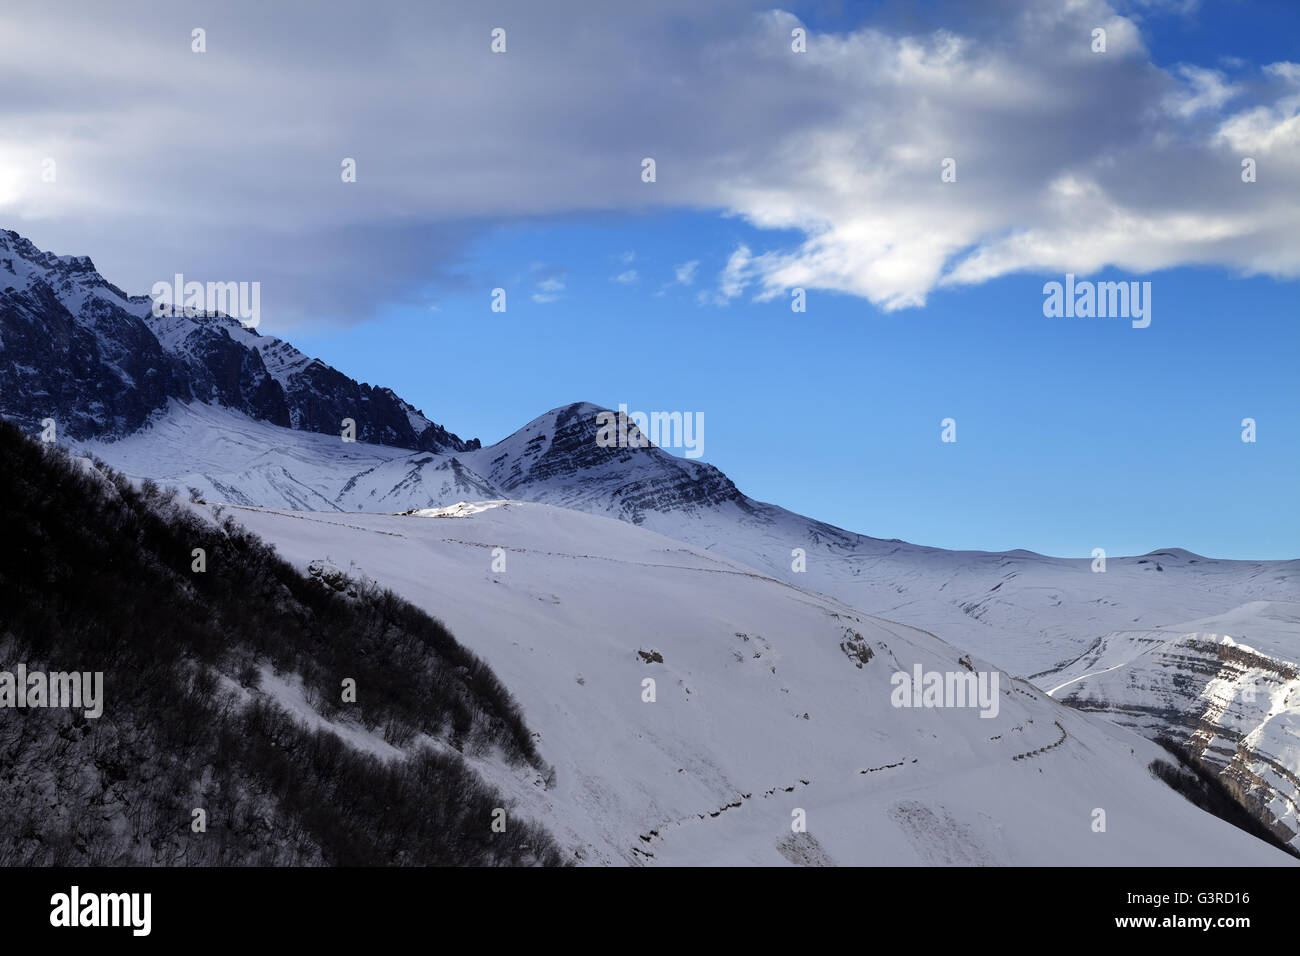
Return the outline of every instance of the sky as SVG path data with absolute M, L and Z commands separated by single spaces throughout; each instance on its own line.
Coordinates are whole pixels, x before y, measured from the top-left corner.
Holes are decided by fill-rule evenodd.
M 236 3 L 8 3 L 0 12 L 0 223 L 61 254 L 88 254 L 109 280 L 137 294 L 170 277 L 261 282 L 263 333 L 281 336 L 359 380 L 390 387 L 460 436 L 495 442 L 549 409 L 574 401 L 703 415 L 703 455 L 750 495 L 858 532 L 959 549 L 1028 549 L 1056 555 L 1129 554 L 1176 546 L 1222 558 L 1300 557 L 1300 375 L 1300 7 L 1292 3 L 1188 2 L 740 3 L 575 4 Z M 1149 283 L 1150 325 L 1136 329 L 1128 317 L 1046 317 L 1044 285 L 1078 280 Z M 506 311 L 492 311 L 493 289 L 505 289 Z M 495 28 L 505 29 L 505 52 L 490 49 Z M 355 183 L 339 171 L 355 159 Z

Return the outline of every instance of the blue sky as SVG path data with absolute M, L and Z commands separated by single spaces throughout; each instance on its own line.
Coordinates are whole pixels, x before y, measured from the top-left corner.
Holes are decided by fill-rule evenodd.
M 745 493 L 853 530 L 953 548 L 999 550 L 1023 547 L 1051 554 L 1086 557 L 1097 546 L 1114 555 L 1176 546 L 1220 557 L 1290 557 L 1300 551 L 1295 491 L 1300 445 L 1296 282 L 1237 278 L 1218 268 L 1178 268 L 1152 273 L 1152 325 L 1139 331 L 1123 319 L 1044 319 L 1041 275 L 1016 275 L 934 295 L 924 308 L 885 313 L 853 295 L 811 293 L 806 314 L 794 314 L 785 299 L 714 306 L 697 302 L 698 285 L 675 282 L 675 266 L 697 258 L 700 277 L 720 270 L 735 244 L 773 241 L 737 219 L 704 213 L 552 221 L 505 228 L 482 240 L 466 267 L 475 291 L 445 296 L 429 307 L 392 308 L 373 323 L 295 337 L 298 345 L 364 380 L 386 383 L 463 436 L 497 441 L 548 408 L 583 399 L 611 407 L 704 412 L 704 459 L 724 470 Z M 531 300 L 540 278 L 560 274 L 565 287 L 553 303 Z M 485 288 L 507 288 L 507 313 L 490 314 Z M 940 421 L 949 416 L 957 421 L 957 442 L 940 442 Z M 1257 419 L 1257 442 L 1241 442 L 1241 419 Z M 1130 278 L 1109 270 L 1098 279 Z M 633 269 L 636 282 L 616 281 Z
M 89 254 L 109 279 L 137 294 L 170 277 L 261 282 L 264 332 L 282 337 L 359 379 L 392 388 L 457 434 L 495 442 L 548 409 L 574 401 L 704 414 L 704 455 L 748 494 L 859 532 L 946 547 L 1119 554 L 1176 546 L 1223 558 L 1300 557 L 1295 475 L 1300 472 L 1300 5 L 1162 0 L 763 3 L 680 0 L 592 8 L 579 0 L 483 2 L 455 15 L 414 0 L 364 7 L 185 0 L 169 5 L 72 1 L 0 15 L 0 222 L 56 253 Z M 1043 317 L 1043 284 L 1065 275 L 1152 283 L 1152 321 Z M 507 312 L 489 311 L 492 288 L 507 289 Z M 490 51 L 494 28 L 508 29 L 508 52 Z M 807 312 L 790 311 L 791 289 L 806 289 Z M 342 158 L 356 159 L 357 182 L 341 182 Z M 957 442 L 939 441 L 945 417 L 957 420 Z M 941 182 L 942 159 L 956 159 L 957 182 Z M 1257 420 L 1257 442 L 1240 441 L 1245 417 Z M 203 54 L 190 47 L 193 27 L 208 31 Z M 656 182 L 640 178 L 645 156 L 657 160 Z M 1245 157 L 1258 164 L 1255 183 L 1240 178 Z M 48 160 L 57 160 L 57 183 L 41 179 Z M 792 50 L 793 31 L 806 31 L 806 51 Z

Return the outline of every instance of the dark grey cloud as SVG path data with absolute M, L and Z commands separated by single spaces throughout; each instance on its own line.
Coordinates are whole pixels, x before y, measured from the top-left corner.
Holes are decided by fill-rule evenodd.
M 172 273 L 263 281 L 263 309 L 276 328 L 304 320 L 364 320 L 387 300 L 419 301 L 430 289 L 475 281 L 463 263 L 467 246 L 501 220 L 680 206 L 719 209 L 765 227 L 801 230 L 808 239 L 795 247 L 735 251 L 713 298 L 777 294 L 794 284 L 862 295 L 888 308 L 920 304 L 939 283 L 976 282 L 1017 269 L 1153 268 L 1196 261 L 1293 276 L 1300 270 L 1297 106 L 1300 76 L 1288 66 L 1152 65 L 1136 24 L 1099 1 L 992 6 L 995 17 L 978 17 L 968 3 L 912 21 L 895 9 L 847 34 L 809 34 L 807 54 L 789 49 L 795 16 L 746 3 L 275 4 L 236 0 L 223 3 L 9 4 L 0 15 L 0 218 L 58 252 L 91 254 L 110 277 L 135 292 Z M 1260 182 L 1245 188 L 1234 170 L 1242 154 L 1260 160 Z M 1108 53 L 1097 56 L 1087 46 L 1094 25 L 1107 29 Z M 939 160 L 958 160 L 958 183 L 939 185 Z M 507 53 L 489 51 L 492 28 L 507 29 Z M 190 30 L 206 29 L 207 53 L 190 52 Z M 340 182 L 340 161 L 357 160 L 357 183 Z M 658 182 L 641 182 L 640 162 L 655 157 Z M 57 182 L 39 180 L 45 157 L 57 162 Z

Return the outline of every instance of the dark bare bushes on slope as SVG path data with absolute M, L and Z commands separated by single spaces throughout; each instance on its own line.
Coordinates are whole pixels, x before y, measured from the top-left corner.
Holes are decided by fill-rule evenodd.
M 560 852 L 545 831 L 509 815 L 505 833 L 492 833 L 493 810 L 506 804 L 467 764 L 459 752 L 499 752 L 540 779 L 548 775 L 516 703 L 486 665 L 459 644 L 438 621 L 387 591 L 372 586 L 343 588 L 300 574 L 231 518 L 217 524 L 149 481 L 139 487 L 101 464 L 90 468 L 0 422 L 0 669 L 104 672 L 104 716 L 86 719 L 79 709 L 0 709 L 0 864 L 557 864 Z M 255 689 L 267 666 L 302 678 L 306 697 L 324 718 L 368 729 L 400 748 L 427 734 L 440 744 L 411 747 L 405 759 L 384 760 L 346 744 L 332 731 L 307 729 Z M 342 702 L 343 679 L 356 680 L 357 702 Z M 204 550 L 206 571 L 192 571 L 195 548 Z M 206 832 L 194 832 L 195 809 L 206 813 Z

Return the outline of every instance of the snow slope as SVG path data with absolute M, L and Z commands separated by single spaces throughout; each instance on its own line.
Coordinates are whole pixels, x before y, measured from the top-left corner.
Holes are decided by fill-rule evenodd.
M 234 515 L 301 568 L 316 562 L 348 564 L 440 617 L 462 643 L 484 658 L 519 699 L 543 756 L 558 772 L 549 790 L 533 774 L 484 763 L 479 768 L 517 800 L 515 811 L 544 822 L 581 862 L 621 864 L 1291 864 L 1294 860 L 1192 806 L 1149 774 L 1147 763 L 1160 753 L 1144 739 L 1047 698 L 1030 685 L 1001 675 L 998 715 L 988 719 L 971 708 L 896 708 L 890 701 L 894 671 L 987 669 L 928 632 L 867 615 L 829 597 L 801 590 L 726 558 L 621 522 L 533 503 L 495 501 L 408 515 L 348 514 L 232 508 Z M 1092 832 L 1093 808 L 1106 810 L 1107 832 Z M 790 829 L 796 808 L 807 812 L 807 834 Z M 642 701 L 644 678 L 656 681 L 656 701 Z

